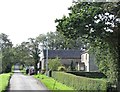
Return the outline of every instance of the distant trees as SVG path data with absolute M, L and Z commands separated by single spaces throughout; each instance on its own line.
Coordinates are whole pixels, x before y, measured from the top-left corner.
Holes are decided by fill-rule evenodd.
M 26 45 L 27 45 L 27 42 L 23 42 L 19 45 L 15 45 L 17 46 L 13 47 L 14 59 L 14 65 L 15 63 L 19 63 L 23 65 L 24 65 L 24 64 L 28 66 L 30 65 L 34 65 L 33 58 L 30 56 L 29 51 Z
M 83 43 L 81 38 L 79 38 L 75 40 L 69 39 L 65 37 L 65 36 L 58 32 L 48 32 L 50 33 L 45 34 L 47 35 L 41 34 L 37 37 L 35 38 L 40 42 L 38 43 L 42 43 L 46 48 L 45 44 L 46 46 L 45 41 L 46 43 L 46 38 L 48 38 L 48 48 L 53 50 L 58 49 L 80 49 L 84 43 Z
M 37 66 L 37 65 L 39 61 L 40 57 L 39 56 L 40 52 L 41 52 L 39 48 L 39 44 L 38 41 L 33 38 L 29 38 L 28 41 L 29 42 L 23 42 L 19 45 L 14 48 L 14 56 L 15 54 L 14 58 L 15 56 L 14 60 L 17 60 L 19 63 L 24 64 L 28 66 L 32 66 L 31 65 L 35 67 L 35 72 L 37 75 L 37 69 L 38 71 Z
M 23 42 L 19 45 L 17 45 L 14 47 L 12 47 L 13 45 L 11 41 L 9 40 L 7 35 L 2 33 L 1 35 L 0 33 L 0 65 L 1 63 L 0 70 L 1 68 L 0 72 L 4 73 L 5 72 L 10 72 L 11 70 L 12 65 L 18 63 L 24 65 L 24 64 L 32 66 L 30 65 L 34 65 L 35 66 L 35 70 L 37 74 L 37 64 L 39 61 L 39 57 L 40 51 L 38 47 L 39 46 L 38 42 L 34 39 L 30 38 L 29 41 L 30 42 Z

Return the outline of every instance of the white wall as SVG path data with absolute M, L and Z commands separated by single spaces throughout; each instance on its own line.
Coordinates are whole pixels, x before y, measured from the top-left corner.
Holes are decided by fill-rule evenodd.
M 81 56 L 81 62 L 84 62 L 85 64 L 85 71 L 89 72 L 90 71 L 89 66 L 89 54 L 87 53 L 83 53 Z

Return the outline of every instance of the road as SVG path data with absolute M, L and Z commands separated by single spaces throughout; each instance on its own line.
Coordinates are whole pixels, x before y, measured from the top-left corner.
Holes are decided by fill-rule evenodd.
M 49 92 L 45 86 L 39 81 L 32 76 L 27 75 L 23 75 L 22 72 L 21 74 L 19 70 L 15 70 L 14 74 L 13 75 L 10 80 L 9 91 L 10 92 L 14 91 L 15 90 L 24 90 L 22 91 L 27 90 L 44 90 L 45 92 Z

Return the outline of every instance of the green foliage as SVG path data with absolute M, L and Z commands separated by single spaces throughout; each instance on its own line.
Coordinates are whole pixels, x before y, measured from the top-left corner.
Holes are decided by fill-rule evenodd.
M 27 43 L 28 49 L 30 54 L 34 60 L 35 74 L 37 74 L 37 69 L 38 71 L 37 65 L 39 61 L 40 58 L 39 55 L 41 52 L 41 50 L 39 48 L 39 43 L 36 39 L 32 38 L 29 38 L 29 40 L 28 45 Z
M 104 73 L 107 77 L 109 82 L 113 84 L 116 84 L 117 76 L 117 70 L 116 69 L 117 65 L 116 64 L 117 60 L 115 56 L 114 55 L 115 51 L 111 49 L 110 48 L 107 43 L 104 42 L 100 43 L 100 42 L 96 44 L 99 46 L 94 46 L 94 48 L 91 47 L 90 50 L 93 50 L 90 52 L 94 52 L 94 54 L 96 58 L 96 63 L 98 66 L 100 71 Z
M 5 73 L 6 72 L 10 72 L 11 70 L 12 65 L 13 61 L 13 57 L 12 46 L 12 42 L 9 40 L 7 35 L 2 33 L 1 35 L 0 33 L 0 50 L 1 56 L 0 54 L 1 59 L 0 62 L 2 62 L 2 66 L 1 65 L 0 67 L 2 67 L 2 72 Z
M 12 65 L 11 72 L 14 72 L 14 65 Z
M 0 75 L 2 72 L 2 51 L 0 49 Z
M 26 42 L 23 42 L 19 45 L 14 48 L 14 58 L 15 56 L 14 60 L 17 61 L 14 63 L 21 63 L 21 65 L 25 64 L 25 65 L 29 66 L 33 65 L 35 68 L 35 72 L 37 75 L 37 64 L 39 61 L 40 56 L 39 58 L 40 51 L 39 46 L 38 48 L 39 44 L 38 41 L 33 38 L 29 38 L 28 40 L 30 41 Z
M 73 88 L 71 87 L 69 87 L 61 83 L 50 77 L 48 77 L 44 75 L 38 74 L 39 75 L 34 75 L 34 77 L 38 79 L 44 84 L 45 84 L 46 87 L 50 90 L 52 90 L 52 92 L 61 92 L 61 89 L 62 91 L 69 90 L 70 90 L 70 92 L 75 92 Z M 72 90 L 73 90 L 74 91 L 72 91 Z
M 75 70 L 75 66 L 73 65 L 73 61 L 71 61 L 70 67 L 70 71 L 71 71 Z
M 26 69 L 24 68 L 21 70 L 20 71 L 21 73 L 25 75 L 29 75 L 27 74 L 26 73 Z
M 58 57 L 54 59 L 49 59 L 48 63 L 49 62 L 48 64 L 49 68 L 49 69 L 54 70 L 58 70 L 58 67 L 61 66 L 61 62 L 59 58 Z
M 29 51 L 27 47 L 27 43 L 25 42 L 23 42 L 19 45 L 18 45 L 13 48 L 14 58 L 14 64 L 18 63 L 23 64 L 29 65 L 34 64 L 33 60 L 34 59 L 30 56 Z
M 120 26 L 118 21 L 116 20 L 120 17 L 120 13 L 119 11 L 114 11 L 115 9 L 119 10 L 120 4 L 119 6 L 119 2 L 117 3 L 104 3 L 86 2 L 78 2 L 69 8 L 69 12 L 70 10 L 69 16 L 63 16 L 62 19 L 56 19 L 55 23 L 56 22 L 58 23 L 57 27 L 57 31 L 60 32 L 67 37 L 73 39 L 77 39 L 78 37 L 82 37 L 88 39 L 88 38 L 92 40 L 90 41 L 94 41 L 96 37 L 102 38 L 101 39 L 111 43 L 111 41 L 111 40 L 116 41 L 118 41 L 119 27 Z M 117 42 L 112 42 L 113 43 L 117 45 Z M 109 31 L 107 31 L 111 29 L 114 32 Z M 110 18 L 110 16 L 113 16 L 113 18 Z M 109 7 L 109 8 L 107 7 L 108 5 Z M 106 23 L 110 22 L 109 23 L 109 24 Z M 112 25 L 113 23 L 114 25 L 114 26 Z
M 44 47 L 46 47 L 45 40 L 46 42 L 46 36 L 48 39 L 48 48 L 53 50 L 56 49 L 80 49 L 80 48 L 82 45 L 82 41 L 79 39 L 81 38 L 79 38 L 75 40 L 69 39 L 67 38 L 62 34 L 58 32 L 48 32 L 50 33 L 45 34 L 47 35 L 41 34 L 35 39 L 39 41 L 39 43 L 43 44 Z
M 92 46 L 98 45 L 97 46 L 99 49 L 100 47 L 102 51 L 100 51 L 100 54 L 98 49 L 94 50 L 96 51 L 97 58 L 97 62 L 99 62 L 99 66 L 100 70 L 107 74 L 108 78 L 110 77 L 110 82 L 112 78 L 113 81 L 117 80 L 117 87 L 119 90 L 120 91 L 120 51 L 120 40 L 119 42 L 120 36 L 120 14 L 120 2 L 102 3 L 104 2 L 97 3 L 99 2 L 76 2 L 69 8 L 70 12 L 68 16 L 64 16 L 60 19 L 56 19 L 55 23 L 56 22 L 58 23 L 57 27 L 57 31 L 61 33 L 67 37 L 68 38 L 72 39 L 76 39 L 79 37 L 81 37 L 88 40 L 91 45 L 94 44 L 96 44 Z M 104 47 L 101 48 L 101 45 L 97 43 L 103 43 L 103 42 L 107 43 L 107 48 L 111 49 L 110 50 L 109 53 L 107 49 L 108 54 L 106 53 Z M 113 68 L 110 68 L 111 67 Z
M 20 68 L 18 69 L 23 70 L 24 66 L 23 68 L 23 65 L 20 65 Z
M 8 82 L 9 84 L 10 76 L 13 74 L 9 73 L 3 73 L 5 74 L 0 74 L 0 92 L 4 91 L 4 89 L 5 91 L 8 86 Z
M 107 81 L 103 79 L 96 79 L 83 77 L 77 76 L 70 74 L 62 72 L 52 72 L 52 77 L 56 79 L 58 81 L 70 87 L 72 87 L 77 90 L 79 90 L 86 91 L 84 90 L 88 91 L 92 91 L 91 92 L 95 91 L 99 92 L 108 90 L 107 89 Z
M 59 66 L 58 69 L 58 71 L 66 71 L 66 68 L 63 66 Z

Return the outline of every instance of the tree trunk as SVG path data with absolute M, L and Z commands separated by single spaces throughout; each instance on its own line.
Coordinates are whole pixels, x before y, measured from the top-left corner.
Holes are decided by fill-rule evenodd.
M 37 76 L 37 62 L 35 62 L 35 73 Z

